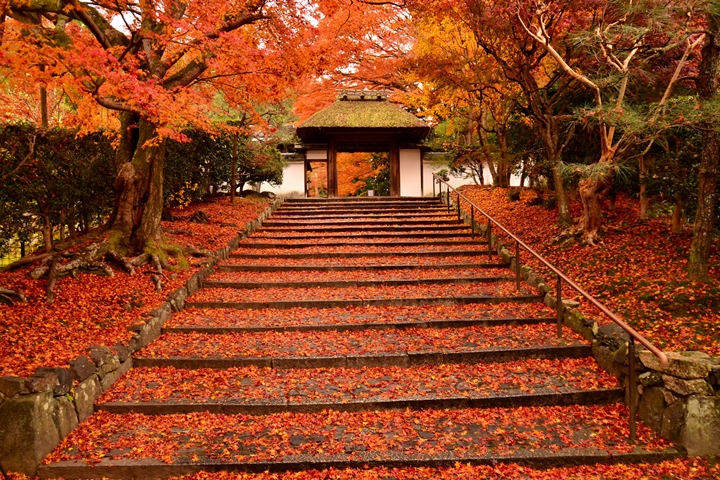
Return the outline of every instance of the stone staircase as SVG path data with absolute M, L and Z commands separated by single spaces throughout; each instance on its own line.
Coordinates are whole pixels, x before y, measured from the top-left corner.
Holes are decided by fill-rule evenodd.
M 96 403 L 96 413 L 65 440 L 38 471 L 42 477 L 169 477 L 204 471 L 254 472 L 380 466 L 399 468 L 454 466 L 457 462 L 476 464 L 519 463 L 539 468 L 575 464 L 651 461 L 677 456 L 677 452 L 640 424 L 638 444 L 627 445 L 627 409 L 621 402 L 624 391 L 592 360 L 590 346 L 568 328 L 558 340 L 553 312 L 541 303 L 537 292 L 524 285 L 517 291 L 513 274 L 476 234 L 435 198 L 289 200 L 220 266 L 181 312 L 168 321 L 161 337 L 134 356 L 134 368 Z

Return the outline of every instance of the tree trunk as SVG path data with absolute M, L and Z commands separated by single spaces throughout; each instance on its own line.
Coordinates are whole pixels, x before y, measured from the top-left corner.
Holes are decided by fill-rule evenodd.
M 579 192 L 583 208 L 583 216 L 581 225 L 582 231 L 582 237 L 585 242 L 590 245 L 594 245 L 598 237 L 598 232 L 602 222 L 602 201 L 612 185 L 612 176 L 608 174 L 600 178 L 588 178 L 582 179 L 579 183 Z
M 131 161 L 126 162 L 120 167 L 116 183 L 116 191 L 118 192 L 117 213 L 112 229 L 120 234 L 117 245 L 129 253 L 141 252 L 153 243 L 160 244 L 160 224 L 163 202 L 163 169 L 165 153 L 165 141 L 157 138 L 156 125 L 141 119 L 138 123 L 138 140 Z
M 702 126 L 702 139 L 701 162 L 699 174 L 698 199 L 697 211 L 693 231 L 693 241 L 691 246 L 688 267 L 688 276 L 694 280 L 701 280 L 707 277 L 714 224 L 717 191 L 718 159 L 720 155 L 720 137 L 710 121 Z M 717 84 L 716 76 L 720 62 L 720 15 L 713 13 L 714 7 L 710 6 L 707 13 L 708 26 L 696 83 L 701 101 L 706 102 L 712 101 L 716 94 Z
M 671 229 L 673 234 L 678 234 L 682 233 L 683 229 L 682 213 L 683 205 L 682 198 L 680 194 L 676 192 L 675 195 L 675 202 L 672 217 Z
M 639 161 L 640 185 L 640 189 L 639 194 L 640 198 L 640 219 L 647 219 L 648 217 L 649 199 L 647 195 L 647 177 L 648 171 L 646 162 L 645 155 L 641 155 Z

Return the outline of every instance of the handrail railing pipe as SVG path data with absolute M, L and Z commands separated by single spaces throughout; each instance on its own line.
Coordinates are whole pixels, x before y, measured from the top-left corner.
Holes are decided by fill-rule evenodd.
M 520 246 L 534 258 L 546 267 L 557 276 L 556 298 L 558 337 L 562 336 L 562 323 L 564 311 L 564 306 L 562 302 L 562 290 L 563 282 L 591 304 L 614 323 L 620 326 L 629 335 L 628 350 L 628 398 L 630 413 L 630 439 L 633 443 L 636 438 L 636 405 L 637 391 L 635 365 L 636 341 L 657 356 L 662 366 L 668 365 L 668 358 L 663 352 L 626 323 L 619 317 L 548 261 L 526 244 L 468 198 L 452 187 L 444 180 L 433 174 L 433 183 L 437 182 L 442 200 L 442 185 L 447 186 L 447 196 L 448 212 L 450 212 L 451 198 L 450 194 L 452 189 L 457 196 L 459 209 L 461 199 L 467 202 L 471 207 L 471 225 L 474 221 L 476 211 L 487 219 L 486 238 L 488 242 L 488 257 L 492 258 L 492 231 L 493 225 L 516 242 L 516 250 L 515 255 L 517 274 L 517 282 L 519 290 L 520 262 Z

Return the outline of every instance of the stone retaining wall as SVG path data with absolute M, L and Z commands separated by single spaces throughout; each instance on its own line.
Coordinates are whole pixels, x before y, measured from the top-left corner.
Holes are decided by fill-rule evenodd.
M 182 311 L 186 298 L 199 290 L 204 280 L 212 273 L 217 262 L 228 258 L 231 251 L 238 247 L 239 241 L 257 230 L 283 202 L 279 197 L 256 219 L 246 224 L 245 228 L 224 247 L 214 252 L 214 258 L 208 259 L 198 271 L 189 278 L 184 286 L 169 294 L 166 301 L 158 308 L 127 327 L 134 334 L 128 342 L 111 346 L 90 346 L 85 354 L 69 362 L 68 367 L 39 368 L 29 377 L 0 377 L 0 465 L 4 471 L 22 473 L 33 477 L 40 462 L 80 423 L 92 415 L 96 399 L 111 387 L 119 377 L 132 368 L 132 354 L 147 345 L 160 335 L 164 324 L 170 319 L 173 313 Z
M 656 356 L 636 343 L 636 369 L 638 381 L 638 416 L 645 424 L 692 456 L 701 455 L 720 455 L 720 358 L 713 358 L 701 352 L 666 352 L 670 361 L 668 366 L 662 367 Z M 592 343 L 593 355 L 601 368 L 613 375 L 627 388 L 629 335 L 620 327 L 613 323 L 600 326 L 598 322 L 585 316 L 579 309 L 579 303 L 573 300 L 561 299 L 563 306 L 562 323 Z M 557 305 L 557 300 L 551 286 L 529 266 L 520 264 L 520 276 L 543 296 L 545 304 L 555 309 Z M 496 235 L 492 234 L 492 247 L 504 261 L 510 263 L 513 272 L 517 272 L 518 265 L 514 253 L 514 245 L 509 249 L 502 244 Z M 476 230 L 486 237 L 486 226 L 476 223 Z M 470 224 L 470 216 L 463 212 L 465 221 Z

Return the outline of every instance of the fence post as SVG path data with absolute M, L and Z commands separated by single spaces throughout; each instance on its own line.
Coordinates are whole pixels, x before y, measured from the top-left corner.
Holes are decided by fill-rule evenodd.
M 519 293 L 520 289 L 520 250 L 519 243 L 516 239 L 516 250 L 515 254 L 516 268 L 516 287 Z
M 563 308 L 561 292 L 562 284 L 562 279 L 558 274 L 557 278 L 556 299 L 557 305 L 556 303 L 557 313 L 557 334 L 558 338 L 562 338 L 562 324 Z
M 492 257 L 492 237 L 491 226 L 491 222 L 489 217 L 487 217 L 487 227 L 486 234 L 488 245 L 488 259 L 490 260 Z
M 476 239 L 475 238 L 475 230 L 474 211 L 474 204 L 471 203 L 471 218 L 470 223 L 471 221 L 472 236 L 472 240 Z
M 629 412 L 630 416 L 629 423 L 629 428 L 630 442 L 634 443 L 637 437 L 636 430 L 636 405 L 637 385 L 635 365 L 635 343 L 634 339 L 631 335 L 628 344 L 628 392 Z
M 460 202 L 461 200 L 459 195 L 458 193 L 457 202 L 457 213 L 458 223 L 461 223 L 461 207 Z

